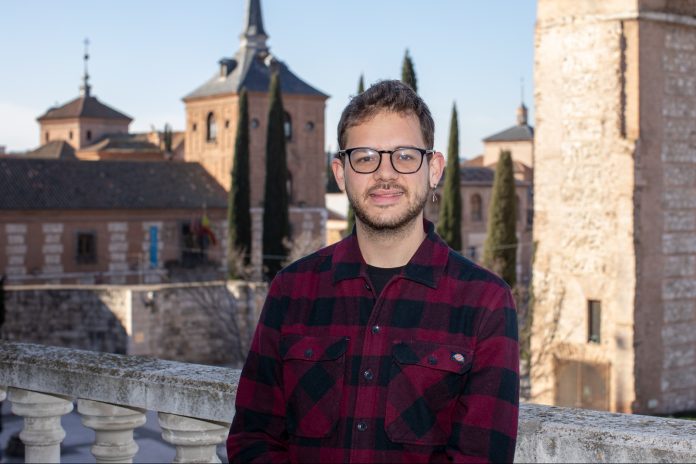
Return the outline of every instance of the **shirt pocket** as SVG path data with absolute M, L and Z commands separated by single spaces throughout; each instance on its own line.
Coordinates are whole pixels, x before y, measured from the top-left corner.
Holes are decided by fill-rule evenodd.
M 286 426 L 289 434 L 302 437 L 319 438 L 328 436 L 332 433 L 339 418 L 339 410 L 345 375 L 345 355 L 348 344 L 348 337 L 314 337 L 298 335 L 287 335 L 281 338 L 281 354 L 283 362 L 283 387 L 286 404 Z
M 392 348 L 392 359 L 385 417 L 385 431 L 392 442 L 434 446 L 446 444 L 451 433 L 453 412 L 462 389 L 468 372 L 472 367 L 473 350 L 464 350 L 459 347 L 422 342 L 395 342 Z

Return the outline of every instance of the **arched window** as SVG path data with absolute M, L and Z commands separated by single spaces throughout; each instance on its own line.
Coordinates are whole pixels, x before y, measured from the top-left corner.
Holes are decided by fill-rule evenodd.
M 86 135 L 86 139 L 89 141 L 91 141 L 92 137 L 92 134 L 91 130 L 87 130 Z
M 471 196 L 470 200 L 471 222 L 481 222 L 483 219 L 482 208 L 483 210 L 482 203 L 482 199 L 479 194 L 475 194 Z
M 217 135 L 217 128 L 214 113 L 210 112 L 207 117 L 206 126 L 207 129 L 206 134 L 206 140 L 209 142 L 215 142 Z
M 292 126 L 292 120 L 290 114 L 286 111 L 284 114 L 284 129 L 285 137 L 288 141 L 292 140 L 293 131 Z

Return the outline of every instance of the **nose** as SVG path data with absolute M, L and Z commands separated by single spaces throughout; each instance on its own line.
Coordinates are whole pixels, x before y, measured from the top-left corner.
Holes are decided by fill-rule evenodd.
M 395 179 L 399 174 L 394 168 L 391 161 L 391 152 L 386 151 L 382 151 L 380 154 L 381 160 L 378 168 L 373 174 L 374 178 L 378 180 L 388 180 Z

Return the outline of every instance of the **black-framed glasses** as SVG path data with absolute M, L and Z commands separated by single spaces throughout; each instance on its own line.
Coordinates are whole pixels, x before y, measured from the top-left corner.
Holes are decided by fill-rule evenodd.
M 338 157 L 347 157 L 352 168 L 355 172 L 363 174 L 369 174 L 377 171 L 381 163 L 382 158 L 382 154 L 389 154 L 390 163 L 396 172 L 403 174 L 411 174 L 417 172 L 423 164 L 423 158 L 427 155 L 432 155 L 435 151 L 412 147 L 400 147 L 393 150 L 378 150 L 367 147 L 356 147 L 338 151 Z

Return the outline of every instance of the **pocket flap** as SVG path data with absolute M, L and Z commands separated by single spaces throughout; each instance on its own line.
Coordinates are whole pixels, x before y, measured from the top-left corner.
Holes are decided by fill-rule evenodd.
M 460 347 L 449 345 L 444 345 L 422 342 L 397 342 L 393 345 L 392 354 L 394 358 L 399 364 L 408 365 L 417 365 L 450 372 L 454 373 L 463 374 L 471 368 L 473 357 L 473 350 L 467 350 Z
M 281 355 L 284 360 L 296 360 L 319 361 L 333 360 L 338 358 L 346 352 L 348 344 L 348 337 L 317 337 L 298 335 L 292 335 L 283 336 L 280 343 Z

